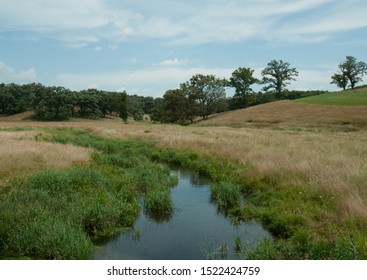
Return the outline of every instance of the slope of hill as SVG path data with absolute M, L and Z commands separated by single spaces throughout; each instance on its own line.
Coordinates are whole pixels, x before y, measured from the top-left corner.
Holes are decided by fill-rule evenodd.
M 219 125 L 242 126 L 265 126 L 278 124 L 301 125 L 313 125 L 317 126 L 322 125 L 348 125 L 367 126 L 367 106 L 349 106 L 327 105 L 317 105 L 298 102 L 294 102 L 287 100 L 259 105 L 245 109 L 232 111 L 213 116 L 208 120 L 201 123 L 205 125 Z
M 302 103 L 314 104 L 323 105 L 332 105 L 355 106 L 367 106 L 367 87 L 363 86 L 354 90 L 350 90 L 339 92 L 329 93 L 298 99 L 293 102 Z
M 25 120 L 33 116 L 34 114 L 34 112 L 32 111 L 27 111 L 25 112 L 13 115 L 5 116 L 0 115 L 0 122 L 3 121 L 3 122 L 20 121 Z

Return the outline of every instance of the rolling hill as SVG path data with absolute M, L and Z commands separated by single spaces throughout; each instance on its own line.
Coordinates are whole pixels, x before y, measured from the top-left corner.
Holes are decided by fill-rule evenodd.
M 314 104 L 323 105 L 331 105 L 354 106 L 367 106 L 367 87 L 365 86 L 352 90 L 350 90 L 339 92 L 328 93 L 299 99 L 298 99 L 293 102 L 302 103 Z
M 209 120 L 201 122 L 204 125 L 256 126 L 268 126 L 277 124 L 300 125 L 342 125 L 367 126 L 367 88 L 355 89 L 357 90 L 341 92 L 330 93 L 299 99 L 295 101 L 286 100 L 273 102 L 252 107 L 245 109 L 237 110 L 211 116 Z

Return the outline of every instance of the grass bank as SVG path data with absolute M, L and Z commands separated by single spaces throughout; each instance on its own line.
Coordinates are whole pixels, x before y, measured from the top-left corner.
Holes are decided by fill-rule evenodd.
M 108 235 L 131 225 L 139 210 L 138 197 L 145 197 L 145 212 L 170 214 L 172 207 L 168 193 L 175 180 L 169 176 L 169 169 L 166 164 L 178 165 L 197 171 L 213 180 L 212 196 L 234 221 L 257 219 L 276 237 L 274 242 L 265 240 L 254 250 L 241 243 L 241 252 L 244 258 L 277 259 L 367 259 L 367 248 L 364 182 L 365 151 L 363 132 L 338 133 L 331 138 L 330 132 L 318 133 L 300 130 L 246 130 L 223 128 L 160 126 L 147 125 L 99 127 L 95 125 L 87 130 L 44 128 L 37 129 L 37 141 L 77 146 L 95 150 L 88 166 L 63 170 L 47 170 L 22 180 L 14 180 L 2 189 L 1 200 L 0 223 L 12 225 L 0 228 L 0 248 L 4 258 L 14 257 L 49 258 L 86 258 L 91 256 L 93 238 L 100 235 Z M 43 253 L 42 244 L 46 249 L 54 236 L 64 242 L 73 238 L 80 246 L 80 255 L 73 255 L 69 252 L 48 254 Z M 47 232 L 44 228 L 55 229 L 40 245 L 32 247 L 32 238 Z M 18 225 L 14 222 L 19 219 L 25 222 Z M 65 233 L 65 236 L 58 236 L 56 232 Z M 76 213 L 66 215 L 71 209 Z M 40 220 L 49 224 L 42 225 Z M 65 224 L 57 225 L 60 220 Z M 81 182 L 75 178 L 84 178 Z M 63 185 L 64 180 L 69 186 Z
M 34 130 L 33 140 L 17 140 L 21 145 L 22 141 L 29 141 L 44 145 L 77 146 L 88 148 L 88 151 L 94 151 L 89 164 L 61 169 L 51 168 L 43 169 L 29 176 L 16 177 L 3 184 L 0 194 L 0 258 L 7 259 L 11 258 L 54 259 L 89 259 L 93 257 L 94 246 L 92 241 L 96 241 L 101 237 L 113 235 L 132 226 L 140 211 L 139 197 L 145 197 L 147 211 L 156 216 L 173 212 L 169 188 L 177 183 L 176 179 L 170 176 L 170 170 L 167 166 L 151 161 L 150 156 L 154 150 L 154 145 L 150 142 L 141 143 L 134 141 L 126 141 L 105 139 L 91 135 L 89 131 L 54 129 Z M 161 193 L 165 194 L 164 201 L 161 200 Z

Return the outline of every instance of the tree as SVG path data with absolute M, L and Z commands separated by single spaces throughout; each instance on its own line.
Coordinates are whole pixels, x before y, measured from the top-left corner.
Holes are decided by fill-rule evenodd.
M 346 60 L 343 62 L 339 64 L 339 72 L 335 73 L 331 78 L 332 78 L 332 83 L 336 84 L 337 86 L 343 88 L 345 91 L 345 89 L 349 82 L 349 86 L 353 89 L 357 83 L 362 81 L 362 79 L 363 75 L 367 74 L 367 64 L 361 61 L 359 63 L 356 58 L 352 56 L 346 56 Z
M 77 93 L 76 92 L 76 97 L 75 104 L 78 109 L 80 116 L 83 117 L 99 118 L 103 115 L 100 109 L 100 106 L 102 97 L 102 93 L 99 91 L 95 89 L 89 89 L 87 90 L 83 90 Z
M 123 92 L 116 93 L 116 110 L 119 116 L 122 120 L 126 122 L 128 119 L 128 115 L 127 98 L 127 94 L 125 91 Z
M 163 101 L 161 105 L 162 113 L 161 118 L 161 122 L 180 123 L 185 123 L 191 119 L 189 101 L 183 89 L 179 87 L 179 89 L 167 90 L 163 97 Z
M 71 117 L 71 113 L 73 105 L 74 100 L 71 91 L 66 89 L 62 87 L 48 87 L 43 93 L 39 102 L 35 107 L 35 114 L 38 119 L 47 120 L 65 120 Z
M 13 114 L 17 111 L 15 110 L 16 104 L 16 100 L 14 96 L 11 93 L 9 89 L 9 87 L 5 86 L 1 87 L 0 88 L 0 114 Z
M 144 97 L 136 95 L 128 95 L 127 100 L 127 102 L 128 114 L 134 118 L 134 120 L 138 121 L 142 121 L 143 120 L 144 112 Z
M 235 88 L 235 94 L 232 101 L 234 106 L 238 108 L 246 108 L 249 104 L 255 100 L 254 92 L 251 87 L 252 85 L 261 82 L 253 76 L 254 70 L 247 68 L 242 68 L 240 67 L 233 72 L 231 77 L 229 81 L 230 86 Z
M 345 90 L 348 84 L 348 79 L 346 75 L 343 74 L 345 73 L 336 73 L 331 77 L 332 81 L 329 83 L 334 84 L 335 84 L 339 87 L 344 89 L 342 90 Z
M 213 75 L 196 74 L 187 82 L 180 87 L 184 90 L 188 97 L 190 106 L 193 112 L 194 111 L 204 119 L 208 119 L 208 115 L 218 112 L 219 106 L 224 103 L 222 102 L 226 97 L 224 86 L 228 83 L 223 79 L 217 78 Z M 195 108 L 191 107 L 195 106 Z
M 290 84 L 290 81 L 295 81 L 295 77 L 299 74 L 296 68 L 291 68 L 289 63 L 281 60 L 277 61 L 278 60 L 273 60 L 267 64 L 267 66 L 261 73 L 263 77 L 262 82 L 264 84 L 269 84 L 263 88 L 266 91 L 273 89 L 275 92 L 275 99 L 282 99 L 283 95 L 283 92 L 288 84 Z

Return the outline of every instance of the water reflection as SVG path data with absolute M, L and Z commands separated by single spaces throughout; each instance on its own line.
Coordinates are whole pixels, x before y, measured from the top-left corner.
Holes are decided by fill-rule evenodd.
M 238 259 L 238 244 L 250 243 L 255 244 L 259 239 L 270 238 L 270 234 L 264 230 L 260 224 L 253 222 L 242 222 L 234 223 L 217 209 L 216 204 L 211 202 L 209 180 L 185 171 L 174 171 L 173 174 L 179 177 L 178 185 L 171 190 L 175 208 L 173 215 L 168 217 L 153 217 L 142 210 L 140 216 L 135 222 L 134 229 L 106 242 L 95 254 L 95 259 L 146 259 L 150 260 L 157 259 L 165 260 L 194 259 Z

